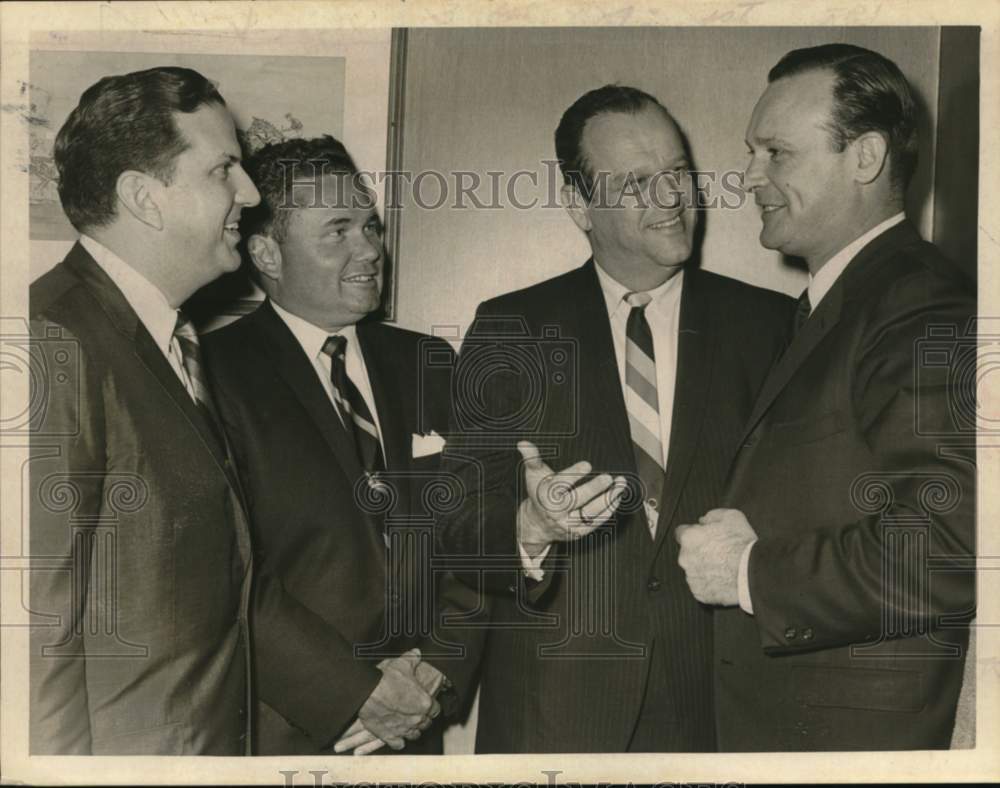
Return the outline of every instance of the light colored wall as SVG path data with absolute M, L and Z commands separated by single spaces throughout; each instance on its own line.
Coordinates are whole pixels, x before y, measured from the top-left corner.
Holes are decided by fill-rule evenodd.
M 938 74 L 939 28 L 798 28 L 454 29 L 411 29 L 409 36 L 404 123 L 403 166 L 410 171 L 533 171 L 544 184 L 547 172 L 541 161 L 554 158 L 553 132 L 563 111 L 584 91 L 611 82 L 634 85 L 658 96 L 676 117 L 689 137 L 696 166 L 701 169 L 743 169 L 746 160 L 743 134 L 753 106 L 765 86 L 767 70 L 789 49 L 840 40 L 873 48 L 896 61 L 922 98 L 926 113 L 920 171 L 913 187 L 910 213 L 928 238 L 932 227 L 933 134 Z M 485 298 L 543 280 L 580 264 L 590 253 L 585 239 L 561 209 L 422 210 L 410 204 L 404 209 L 400 235 L 398 323 L 424 332 L 443 326 L 467 327 L 477 304 Z M 782 263 L 780 256 L 758 246 L 759 216 L 751 204 L 739 211 L 708 211 L 703 258 L 704 268 L 795 295 L 804 287 L 805 273 Z

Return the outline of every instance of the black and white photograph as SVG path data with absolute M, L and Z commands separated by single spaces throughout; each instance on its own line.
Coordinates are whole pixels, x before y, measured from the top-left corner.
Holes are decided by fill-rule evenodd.
M 1000 776 L 997 652 L 997 473 L 1000 469 L 999 316 L 996 129 L 999 3 L 883 3 L 874 8 L 814 3 L 570 4 L 350 2 L 10 3 L 2 7 L 0 466 L 3 520 L 0 547 L 0 774 L 19 784 L 703 784 L 996 781 Z

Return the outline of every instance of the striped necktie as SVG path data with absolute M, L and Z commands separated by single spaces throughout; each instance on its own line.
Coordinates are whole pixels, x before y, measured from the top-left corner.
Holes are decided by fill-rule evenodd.
M 220 447 L 224 448 L 225 444 L 219 418 L 211 395 L 205 380 L 200 350 L 199 338 L 192 322 L 184 313 L 178 310 L 176 323 L 173 335 L 177 341 L 181 354 L 182 363 L 187 377 L 186 386 L 188 392 L 205 418 Z
M 625 301 L 631 308 L 626 329 L 626 402 L 636 468 L 645 489 L 644 507 L 651 534 L 655 538 L 660 494 L 664 476 L 663 455 L 660 437 L 660 423 L 654 348 L 651 331 L 644 313 L 652 297 L 644 291 L 626 294 Z
M 331 335 L 324 343 L 321 351 L 331 357 L 331 380 L 333 384 L 334 398 L 347 431 L 353 440 L 358 458 L 363 468 L 370 473 L 385 469 L 375 421 L 359 390 L 347 375 L 345 362 L 347 339 L 339 335 Z

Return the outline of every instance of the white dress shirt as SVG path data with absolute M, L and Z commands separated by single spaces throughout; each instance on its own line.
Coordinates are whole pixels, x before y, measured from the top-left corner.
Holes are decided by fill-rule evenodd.
M 807 289 L 812 314 L 855 256 L 870 242 L 889 229 L 905 220 L 905 212 L 900 212 L 875 226 L 853 241 L 828 260 L 815 275 L 810 274 Z M 746 546 L 741 556 L 737 577 L 739 605 L 748 614 L 753 614 L 752 600 L 750 596 L 748 572 L 751 549 L 757 540 L 755 539 Z
M 676 376 L 680 307 L 684 271 L 680 271 L 663 284 L 648 292 L 652 299 L 645 308 L 645 316 L 653 338 L 657 383 L 657 393 L 663 466 L 666 467 L 671 432 Z M 596 263 L 595 268 L 604 298 L 609 320 L 623 398 L 628 398 L 626 378 L 626 333 L 628 317 L 632 309 L 624 299 L 631 291 L 613 278 Z M 548 552 L 548 547 L 532 559 L 519 544 L 519 549 L 523 567 L 527 576 L 540 581 L 544 576 L 541 565 Z M 651 521 L 651 529 L 655 529 L 656 512 L 646 511 Z
M 118 288 L 193 399 L 197 402 L 195 392 L 184 366 L 180 346 L 174 334 L 179 312 L 169 305 L 163 293 L 139 272 L 102 244 L 87 235 L 81 235 L 80 243 Z
M 339 419 L 343 420 L 335 401 L 331 376 L 332 362 L 330 356 L 322 351 L 323 346 L 330 335 L 342 335 L 347 341 L 345 353 L 345 367 L 347 376 L 359 391 L 373 417 L 384 457 L 385 449 L 378 413 L 376 408 L 366 365 L 357 338 L 356 327 L 353 323 L 343 327 L 337 332 L 329 332 L 286 310 L 271 299 L 271 305 L 280 318 L 285 322 L 309 359 Z

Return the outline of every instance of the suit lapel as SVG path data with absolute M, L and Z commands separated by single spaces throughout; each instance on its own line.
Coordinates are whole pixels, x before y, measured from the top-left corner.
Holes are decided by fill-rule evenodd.
M 681 299 L 674 399 L 671 421 L 670 442 L 663 485 L 659 499 L 661 503 L 656 536 L 657 548 L 661 544 L 679 502 L 680 496 L 692 466 L 704 420 L 708 398 L 705 393 L 710 390 L 716 335 L 712 328 L 716 323 L 712 311 L 715 306 L 703 294 L 698 270 L 685 271 Z
M 764 382 L 745 430 L 737 446 L 743 445 L 785 387 L 824 339 L 836 326 L 840 320 L 844 304 L 862 290 L 873 268 L 903 246 L 919 242 L 920 238 L 910 223 L 904 220 L 873 239 L 853 258 L 813 312 L 808 321 L 790 343 L 784 354 L 772 368 Z
M 261 343 L 269 357 L 265 363 L 270 363 L 303 408 L 310 422 L 322 435 L 336 462 L 353 486 L 366 476 L 355 452 L 353 441 L 349 440 L 344 428 L 326 391 L 317 377 L 316 369 L 287 325 L 277 314 L 268 300 L 248 319 L 254 319 Z M 380 524 L 376 523 L 374 516 L 356 504 L 353 508 L 362 518 L 372 547 L 372 554 L 384 560 L 385 549 L 380 534 Z
M 743 435 L 737 445 L 742 445 L 746 438 L 754 429 L 775 400 L 797 371 L 822 341 L 839 322 L 843 300 L 843 282 L 840 281 L 833 286 L 799 332 L 793 339 L 777 363 L 773 366 L 762 387 Z
M 599 431 L 594 444 L 604 457 L 575 457 L 571 460 L 590 459 L 596 470 L 635 471 L 630 431 L 606 302 L 594 267 L 595 263 L 591 259 L 579 270 L 579 286 L 575 290 L 578 297 L 564 299 L 569 309 L 560 322 L 569 338 L 577 337 L 581 357 L 578 369 L 581 376 L 579 414 L 601 414 L 602 419 L 599 425 L 581 424 L 581 430 L 594 429 Z
M 386 469 L 400 469 L 409 466 L 410 448 L 407 444 L 408 431 L 404 415 L 404 404 L 400 398 L 405 395 L 399 379 L 406 379 L 412 370 L 407 359 L 398 358 L 395 347 L 386 333 L 387 329 L 379 323 L 358 324 L 357 337 L 367 372 L 380 428 L 380 436 L 385 456 Z
M 579 270 L 579 281 L 561 302 L 568 310 L 560 316 L 567 338 L 577 338 L 580 357 L 579 413 L 597 420 L 580 424 L 581 434 L 589 436 L 580 445 L 581 455 L 566 458 L 571 461 L 589 460 L 595 472 L 628 473 L 634 480 L 636 470 L 628 418 L 605 296 L 596 273 L 594 260 L 590 260 Z M 635 571 L 636 558 L 650 553 L 650 539 L 642 504 L 627 513 L 619 514 L 613 522 L 618 547 L 615 551 L 616 572 L 623 577 Z M 627 606 L 631 603 L 623 598 L 619 603 Z M 636 494 L 630 497 L 637 501 L 643 500 Z
M 258 311 L 257 325 L 262 338 L 262 343 L 270 356 L 270 363 L 292 392 L 323 437 L 344 473 L 354 482 L 364 473 L 360 463 L 329 398 L 317 376 L 315 369 L 290 330 L 273 309 L 267 300 Z
M 411 500 L 415 486 L 407 472 L 410 467 L 410 447 L 406 444 L 409 433 L 405 418 L 405 406 L 401 399 L 406 394 L 401 382 L 407 378 L 407 360 L 398 357 L 387 328 L 377 323 L 366 323 L 357 327 L 357 336 L 372 392 L 384 455 L 387 482 L 396 489 L 396 497 L 391 510 L 383 514 L 383 522 L 377 524 L 383 529 L 387 528 L 384 519 L 392 515 L 407 524 L 406 516 L 415 511 Z M 405 550 L 391 550 L 388 562 L 395 573 L 403 563 Z
M 117 329 L 132 340 L 137 358 L 156 380 L 198 435 L 220 469 L 238 490 L 238 485 L 230 474 L 225 464 L 225 447 L 221 445 L 212 429 L 162 352 L 119 289 L 81 245 L 77 244 L 66 259 L 66 265 L 81 279 L 94 295 Z

